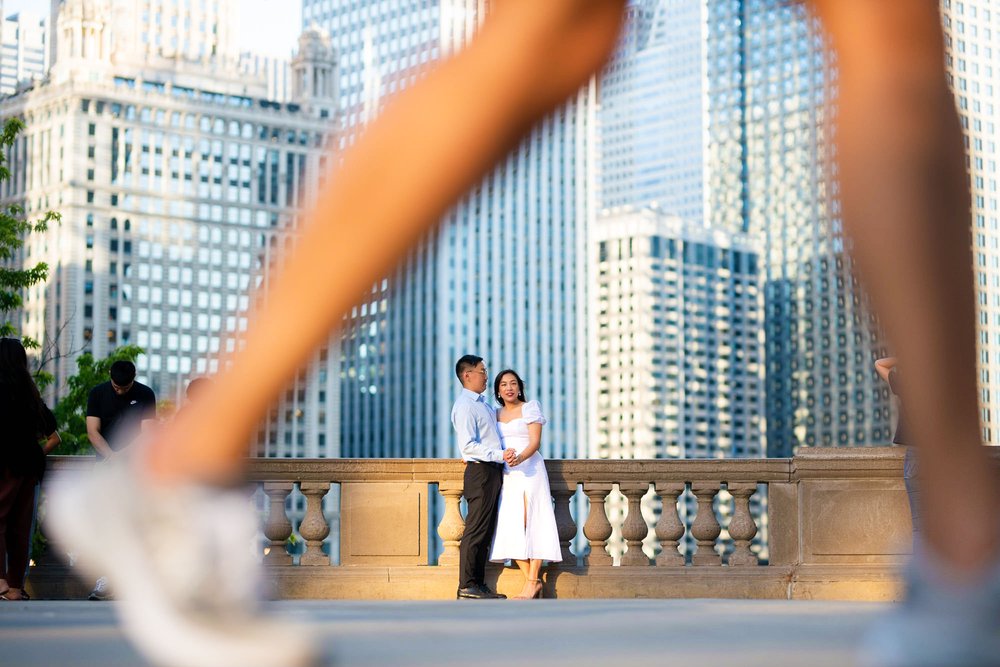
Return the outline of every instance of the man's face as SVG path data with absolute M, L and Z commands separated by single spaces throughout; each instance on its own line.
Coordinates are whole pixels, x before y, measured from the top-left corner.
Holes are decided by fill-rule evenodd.
M 127 394 L 134 385 L 134 380 L 123 386 L 118 384 L 113 380 L 111 380 L 112 387 L 116 394 L 120 396 Z
M 482 393 L 486 390 L 488 383 L 488 374 L 484 362 L 480 361 L 475 368 L 465 371 L 465 387 L 477 393 Z

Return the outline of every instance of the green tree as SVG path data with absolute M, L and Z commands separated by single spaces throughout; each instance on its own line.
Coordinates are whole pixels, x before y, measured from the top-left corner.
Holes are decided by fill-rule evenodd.
M 68 455 L 91 454 L 91 446 L 87 437 L 86 422 L 86 411 L 89 394 L 94 387 L 108 380 L 111 366 L 115 361 L 124 360 L 133 362 L 143 353 L 143 349 L 133 344 L 115 348 L 107 358 L 96 361 L 91 353 L 84 353 L 77 358 L 77 373 L 67 379 L 67 393 L 57 404 L 54 413 L 62 441 L 54 453 Z
M 41 261 L 31 266 L 18 267 L 19 260 L 18 253 L 27 234 L 47 231 L 49 223 L 58 222 L 61 218 L 59 213 L 48 211 L 35 221 L 26 218 L 24 206 L 11 204 L 0 207 L 0 336 L 15 336 L 19 333 L 9 319 L 11 313 L 22 307 L 24 290 L 47 279 L 49 266 Z M 24 122 L 17 118 L 11 118 L 6 121 L 0 134 L 0 183 L 10 179 L 7 155 L 17 136 L 24 128 Z M 52 375 L 38 368 L 35 380 L 42 389 L 53 381 Z M 28 350 L 40 348 L 39 342 L 26 336 L 21 339 Z

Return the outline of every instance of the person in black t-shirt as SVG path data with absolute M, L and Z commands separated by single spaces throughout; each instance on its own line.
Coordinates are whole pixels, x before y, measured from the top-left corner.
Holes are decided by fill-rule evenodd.
M 110 380 L 95 387 L 89 394 L 86 420 L 88 437 L 99 460 L 106 460 L 131 443 L 139 434 L 145 422 L 156 420 L 156 402 L 155 395 L 151 388 L 135 381 L 136 371 L 134 364 L 128 361 L 115 361 L 110 370 Z M 87 598 L 95 602 L 113 599 L 107 577 L 101 575 Z
M 86 418 L 88 437 L 99 460 L 107 459 L 116 451 L 125 447 L 139 434 L 142 424 L 155 419 L 156 401 L 154 392 L 147 386 L 135 381 L 136 369 L 130 361 L 115 361 L 110 370 L 110 380 L 95 387 L 89 394 Z

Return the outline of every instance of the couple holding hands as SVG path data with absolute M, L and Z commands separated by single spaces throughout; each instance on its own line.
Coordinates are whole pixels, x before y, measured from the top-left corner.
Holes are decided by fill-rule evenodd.
M 458 435 L 459 447 L 465 464 L 464 493 L 468 507 L 464 533 L 461 541 L 458 598 L 491 599 L 507 597 L 487 589 L 485 582 L 485 561 L 504 563 L 507 559 L 515 561 L 525 578 L 524 586 L 515 599 L 530 599 L 542 596 L 540 573 L 542 561 L 562 561 L 561 552 L 548 480 L 543 458 L 539 452 L 542 427 L 546 422 L 538 401 L 526 401 L 523 382 L 514 370 L 503 370 L 495 378 L 493 392 L 498 408 L 489 405 L 484 396 L 489 377 L 482 357 L 466 354 L 456 363 L 456 373 L 463 388 L 452 409 L 452 423 Z

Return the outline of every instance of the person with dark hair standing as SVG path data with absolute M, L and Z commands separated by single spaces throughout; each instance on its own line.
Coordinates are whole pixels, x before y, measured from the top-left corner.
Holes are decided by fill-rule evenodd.
M 485 567 L 496 526 L 498 506 L 503 477 L 504 462 L 514 460 L 513 450 L 504 448 L 494 409 L 488 406 L 482 394 L 488 386 L 488 375 L 482 358 L 474 355 L 463 355 L 456 364 L 456 374 L 463 388 L 453 407 L 451 419 L 458 436 L 459 449 L 466 464 L 464 475 L 464 493 L 468 506 L 465 529 L 460 546 L 459 584 L 457 599 L 494 599 L 507 597 L 490 590 L 485 584 Z
M 38 488 L 44 472 L 46 455 L 60 442 L 54 417 L 42 400 L 28 368 L 26 352 L 20 341 L 12 338 L 0 338 L 0 421 L 3 425 L 4 436 L 0 445 L 0 600 L 25 600 L 24 584 L 30 559 L 30 549 Z M 38 445 L 45 438 L 44 446 Z
M 89 394 L 86 417 L 87 435 L 99 461 L 106 461 L 129 444 L 138 436 L 144 423 L 154 421 L 156 416 L 156 398 L 152 389 L 136 381 L 136 370 L 132 361 L 118 360 L 111 365 L 110 380 L 94 387 Z M 88 597 L 93 602 L 113 599 L 106 576 L 100 576 Z
M 899 373 L 896 357 L 886 357 L 876 360 L 875 365 L 876 371 L 882 380 L 888 384 L 891 392 L 897 397 L 898 415 L 897 425 L 892 442 L 905 447 L 903 479 L 908 496 L 911 515 L 912 531 L 915 537 L 920 531 L 919 493 L 916 482 L 917 468 L 916 458 L 910 437 L 906 429 L 905 409 L 900 396 Z
M 543 561 L 557 562 L 563 560 L 545 463 L 540 451 L 542 428 L 546 421 L 539 402 L 526 400 L 523 381 L 515 371 L 510 369 L 499 372 L 494 382 L 494 397 L 500 407 L 497 411 L 497 419 L 504 442 L 516 455 L 505 465 L 496 529 L 489 559 L 495 563 L 513 559 L 525 578 L 521 593 L 514 599 L 533 599 L 542 595 L 540 572 Z

